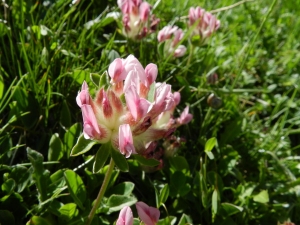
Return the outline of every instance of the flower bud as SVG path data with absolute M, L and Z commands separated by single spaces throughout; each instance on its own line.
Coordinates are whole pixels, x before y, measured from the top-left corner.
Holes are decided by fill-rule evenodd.
M 215 109 L 219 109 L 222 105 L 222 101 L 221 98 L 217 97 L 216 95 L 212 93 L 212 95 L 211 93 L 207 99 L 207 102 L 209 106 Z
M 218 75 L 215 73 L 211 74 L 210 75 L 206 77 L 208 85 L 209 84 L 216 84 L 218 80 Z

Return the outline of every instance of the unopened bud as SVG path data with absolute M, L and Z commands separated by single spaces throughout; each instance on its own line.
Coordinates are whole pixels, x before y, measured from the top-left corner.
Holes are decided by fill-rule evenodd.
M 222 105 L 222 101 L 221 98 L 217 97 L 216 95 L 212 93 L 212 95 L 211 93 L 207 99 L 207 102 L 209 106 L 215 109 L 219 109 Z
M 216 84 L 218 80 L 218 75 L 215 73 L 211 74 L 205 78 L 207 78 L 207 83 L 210 84 Z

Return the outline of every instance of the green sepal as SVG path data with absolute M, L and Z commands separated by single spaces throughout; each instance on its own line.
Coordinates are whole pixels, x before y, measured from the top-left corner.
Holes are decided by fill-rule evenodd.
M 105 71 L 100 77 L 99 89 L 100 88 L 104 88 L 106 91 L 107 89 L 108 88 L 110 84 L 109 81 L 109 77 L 107 71 Z
M 101 75 L 100 75 L 96 73 L 90 73 L 90 79 L 97 88 L 99 88 L 100 85 Z
M 81 134 L 77 141 L 77 142 L 73 148 L 72 148 L 71 152 L 71 156 L 77 156 L 86 152 L 90 150 L 93 146 L 93 145 L 97 144 L 97 142 L 87 139 L 85 139 L 83 134 Z

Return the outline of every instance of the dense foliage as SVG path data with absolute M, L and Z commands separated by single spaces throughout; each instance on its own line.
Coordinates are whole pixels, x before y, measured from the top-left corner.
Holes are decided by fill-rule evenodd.
M 94 156 L 101 145 L 93 145 L 90 150 L 76 157 L 69 156 L 82 131 L 82 115 L 75 99 L 84 80 L 89 84 L 91 95 L 97 93 L 90 74 L 103 74 L 114 59 L 132 54 L 145 66 L 150 63 L 156 64 L 159 70 L 157 81 L 171 83 L 173 91 L 180 91 L 181 99 L 176 116 L 188 105 L 193 118 L 192 122 L 177 129 L 175 135 L 181 139 L 167 144 L 160 141 L 158 148 L 174 148 L 175 156 L 165 159 L 162 169 L 158 170 L 150 164 L 154 162 L 132 156 L 127 161 L 129 170 L 116 167 L 92 224 L 113 224 L 124 206 L 131 206 L 140 200 L 160 210 L 160 224 L 274 224 L 290 221 L 296 224 L 300 223 L 300 161 L 300 106 L 299 89 L 300 53 L 299 49 L 300 21 L 299 17 L 300 1 L 270 0 L 245 1 L 238 5 L 236 0 L 184 1 L 163 0 L 159 1 L 149 0 L 153 12 L 160 21 L 156 31 L 139 40 L 127 39 L 122 32 L 122 17 L 115 18 L 114 12 L 121 13 L 116 1 L 111 0 L 92 1 L 79 0 L 75 3 L 63 0 L 39 1 L 8 0 L 0 2 L 0 184 L 0 224 L 83 224 L 90 211 L 108 169 L 108 160 L 103 162 L 105 166 L 96 173 L 92 173 Z M 190 7 L 198 6 L 213 12 L 220 21 L 220 27 L 203 45 L 189 38 L 195 27 L 189 27 L 187 15 Z M 177 58 L 164 54 L 164 44 L 157 41 L 157 32 L 166 25 L 175 25 L 186 32 L 180 43 L 188 48 L 184 56 Z M 133 206 L 133 215 L 137 218 L 136 210 Z

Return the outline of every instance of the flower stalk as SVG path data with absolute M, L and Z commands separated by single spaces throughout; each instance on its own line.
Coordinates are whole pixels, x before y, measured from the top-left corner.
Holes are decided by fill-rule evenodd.
M 112 157 L 111 157 L 108 169 L 105 175 L 105 177 L 99 192 L 94 204 L 91 210 L 85 223 L 85 225 L 90 225 L 99 206 L 102 199 L 104 195 L 110 180 L 115 164 Z

